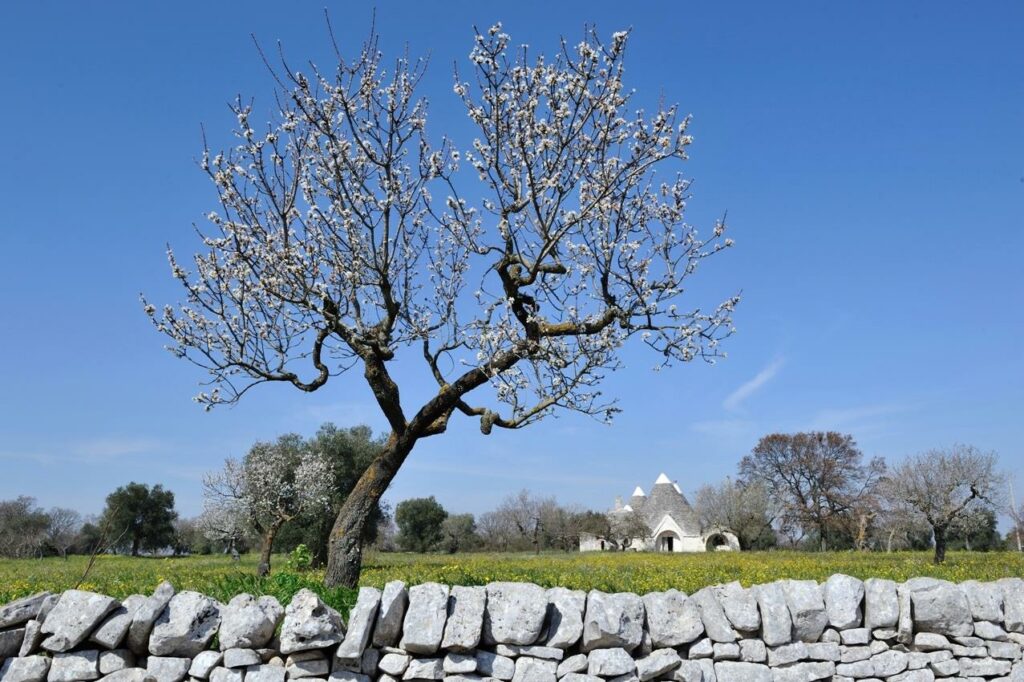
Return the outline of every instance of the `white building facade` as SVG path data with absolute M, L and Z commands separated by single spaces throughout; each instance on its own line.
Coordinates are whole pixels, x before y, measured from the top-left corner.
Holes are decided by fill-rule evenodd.
M 627 504 L 623 504 L 621 498 L 617 498 L 615 507 L 607 513 L 614 537 L 606 537 L 583 533 L 580 539 L 580 551 L 604 551 L 621 550 L 675 552 L 736 551 L 740 549 L 737 536 L 727 528 L 702 528 L 699 518 L 682 493 L 678 485 L 662 473 L 655 482 L 649 497 L 638 485 Z

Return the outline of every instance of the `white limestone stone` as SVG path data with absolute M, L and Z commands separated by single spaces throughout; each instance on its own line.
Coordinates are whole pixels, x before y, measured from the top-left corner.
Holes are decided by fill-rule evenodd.
M 206 649 L 217 632 L 221 621 L 219 602 L 203 594 L 192 591 L 183 591 L 173 596 L 166 607 L 154 623 L 149 639 L 149 653 L 155 656 L 168 657 L 191 657 Z
M 782 583 L 783 590 L 793 623 L 793 635 L 796 639 L 806 642 L 816 642 L 827 625 L 828 621 L 821 587 L 815 581 L 807 580 L 787 580 Z
M 781 583 L 777 582 L 755 586 L 752 590 L 757 600 L 762 622 L 762 629 L 761 636 L 767 646 L 776 646 L 792 642 L 792 620 Z
M 617 647 L 592 650 L 588 655 L 588 674 L 593 676 L 606 677 L 615 677 L 636 672 L 636 663 L 630 654 L 623 648 Z
M 704 633 L 704 627 L 696 603 L 689 599 L 685 593 L 675 590 L 645 594 L 643 598 L 647 619 L 647 627 L 651 637 L 653 647 L 676 647 L 695 641 Z
M 488 642 L 502 644 L 530 645 L 536 643 L 541 635 L 548 606 L 548 599 L 546 591 L 537 585 L 525 583 L 500 582 L 488 584 L 486 588 L 486 601 L 483 631 L 483 639 Z
M 482 587 L 468 587 L 456 586 L 451 588 L 448 604 L 448 614 L 441 645 L 442 649 L 457 651 L 470 651 L 476 648 L 481 641 L 486 600 L 486 589 Z
M 263 596 L 257 597 L 245 593 L 234 596 L 221 610 L 222 621 L 219 632 L 219 646 L 221 650 L 236 648 L 262 648 L 270 642 L 278 625 L 284 616 L 284 609 L 274 596 Z
M 557 587 L 547 589 L 548 609 L 547 615 L 548 621 L 548 627 L 545 645 L 564 649 L 575 645 L 580 641 L 583 631 L 583 617 L 586 601 L 586 592 Z
M 180 682 L 188 675 L 188 671 L 191 665 L 191 658 L 187 657 L 176 657 L 152 655 L 147 658 L 146 670 L 149 676 L 153 677 L 156 682 Z
M 382 593 L 378 589 L 371 587 L 361 587 L 358 593 L 357 600 L 350 612 L 345 636 L 338 648 L 335 655 L 337 659 L 344 660 L 360 658 L 369 643 L 379 607 Z
M 899 606 L 897 592 L 897 584 L 893 581 L 884 579 L 870 578 L 864 582 L 865 594 L 865 607 L 864 626 L 870 629 L 896 627 L 899 617 Z
M 99 651 L 94 649 L 69 652 L 60 652 L 53 654 L 47 678 L 48 682 L 83 682 L 98 679 L 100 675 L 98 668 L 98 657 Z
M 714 588 L 715 594 L 733 628 L 743 632 L 756 632 L 760 627 L 760 617 L 756 599 L 750 590 L 745 589 L 737 580 Z
M 90 635 L 89 640 L 108 649 L 116 649 L 124 640 L 136 612 L 148 598 L 143 595 L 135 594 L 124 599 Z
M 772 682 L 773 678 L 771 669 L 765 665 L 754 663 L 724 661 L 714 663 L 714 669 L 718 682 Z
M 829 624 L 839 631 L 859 627 L 863 621 L 862 603 L 864 599 L 865 590 L 863 581 L 859 579 L 843 574 L 833 574 L 824 584 L 822 589 L 826 612 Z
M 148 640 L 154 624 L 176 592 L 170 582 L 164 581 L 157 587 L 152 595 L 136 609 L 129 626 L 126 640 L 127 646 L 137 654 L 146 654 L 148 650 Z
M 501 680 L 511 680 L 515 672 L 515 663 L 513 659 L 483 650 L 476 651 L 477 669 L 479 674 Z
M 611 594 L 593 590 L 588 593 L 584 624 L 582 647 L 585 652 L 600 648 L 621 647 L 630 652 L 639 646 L 643 638 L 644 606 L 640 597 L 630 593 L 619 593 Z
M 51 664 L 51 659 L 45 656 L 35 655 L 25 657 L 7 658 L 0 667 L 0 682 L 42 682 L 47 679 L 47 675 Z
M 42 624 L 41 632 L 48 636 L 42 641 L 41 646 L 51 652 L 66 652 L 81 644 L 98 624 L 119 605 L 118 601 L 108 596 L 82 590 L 72 589 L 62 593 L 57 603 Z M 17 652 L 21 644 L 20 639 L 14 651 Z

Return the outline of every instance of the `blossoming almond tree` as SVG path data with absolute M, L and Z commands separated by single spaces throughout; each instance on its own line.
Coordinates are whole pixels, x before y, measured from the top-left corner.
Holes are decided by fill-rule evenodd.
M 291 434 L 280 437 L 275 443 L 256 442 L 241 462 L 232 458 L 227 459 L 223 469 L 204 478 L 204 504 L 208 530 L 226 534 L 237 531 L 238 520 L 244 519 L 259 536 L 261 544 L 258 575 L 270 573 L 270 562 L 274 539 L 283 525 L 301 514 L 328 508 L 330 500 L 331 463 L 320 453 L 306 447 L 299 436 Z
M 442 434 L 454 413 L 479 420 L 481 433 L 525 427 L 560 409 L 608 420 L 617 409 L 597 388 L 607 372 L 620 368 L 619 351 L 631 338 L 655 351 L 657 368 L 698 358 L 714 361 L 722 339 L 732 333 L 733 296 L 711 310 L 681 304 L 685 281 L 705 258 L 731 245 L 721 221 L 704 237 L 684 221 L 689 182 L 677 173 L 691 139 L 675 106 L 660 106 L 651 113 L 633 109 L 622 79 L 628 32 L 615 33 L 607 44 L 591 29 L 576 47 L 564 43 L 555 58 L 532 57 L 525 46 L 514 48 L 499 24 L 475 36 L 470 79 L 456 72 L 454 90 L 477 130 L 470 149 L 461 150 L 447 137 L 434 146 L 426 137 L 427 102 L 416 94 L 426 62 L 400 58 L 386 65 L 372 34 L 354 62 L 341 59 L 332 74 L 311 68 L 278 77 L 280 118 L 258 132 L 249 106 L 236 104 L 238 145 L 220 154 L 207 149 L 201 163 L 218 190 L 220 203 L 189 270 L 170 252 L 171 271 L 185 289 L 186 302 L 160 310 L 143 300 L 157 328 L 171 338 L 173 352 L 207 369 L 213 389 L 196 397 L 206 407 L 237 401 L 256 384 L 281 381 L 309 393 L 349 370 L 360 370 L 391 429 L 385 445 L 336 516 L 326 580 L 329 585 L 355 585 L 361 568 L 361 527 L 418 441 Z M 394 373 L 396 352 L 412 348 L 438 389 L 420 405 L 403 402 Z

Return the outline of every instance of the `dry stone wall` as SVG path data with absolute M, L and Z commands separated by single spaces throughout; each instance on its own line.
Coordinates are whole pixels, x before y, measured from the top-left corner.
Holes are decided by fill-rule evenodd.
M 745 589 L 738 583 L 709 587 L 690 595 L 674 590 L 644 595 L 577 591 L 519 583 L 496 583 L 481 587 L 388 583 L 383 590 L 362 587 L 347 622 L 309 590 L 300 590 L 285 608 L 273 597 L 236 596 L 228 604 L 162 583 L 151 596 L 136 595 L 123 600 L 80 590 L 34 595 L 0 607 L 0 682 L 71 682 L 100 679 L 115 682 L 206 680 L 213 682 L 282 682 L 289 680 L 356 682 L 412 680 L 546 682 L 809 682 L 832 679 L 844 682 L 1024 681 L 1024 579 L 955 584 L 925 577 L 902 583 L 837 575 L 822 584 L 791 579 Z

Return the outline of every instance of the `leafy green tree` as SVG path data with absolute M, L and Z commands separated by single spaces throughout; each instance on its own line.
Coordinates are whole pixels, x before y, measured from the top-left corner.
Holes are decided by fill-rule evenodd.
M 474 516 L 470 513 L 449 515 L 443 522 L 442 527 L 443 538 L 441 547 L 449 553 L 472 550 L 479 545 L 479 538 L 476 532 L 476 524 Z
M 431 496 L 427 498 L 416 498 L 405 500 L 396 506 L 395 518 L 399 531 L 396 539 L 399 546 L 403 550 L 423 553 L 436 548 L 443 538 L 443 525 L 448 516 L 448 512 Z
M 141 550 L 156 550 L 170 546 L 174 543 L 175 535 L 174 521 L 178 518 L 174 508 L 174 493 L 158 484 L 152 487 L 145 484 L 132 482 L 107 495 L 104 513 L 104 523 L 110 530 L 115 540 L 114 545 L 121 549 L 129 549 L 132 556 L 138 556 Z
M 374 436 L 370 427 L 363 425 L 343 428 L 329 422 L 322 425 L 314 436 L 306 442 L 309 450 L 320 454 L 330 464 L 332 480 L 329 499 L 326 509 L 303 515 L 282 528 L 275 542 L 275 551 L 290 552 L 300 544 L 305 544 L 312 554 L 312 562 L 315 567 L 326 563 L 329 551 L 329 540 L 334 521 L 345 501 L 359 479 L 377 456 L 383 446 L 382 439 Z M 377 539 L 380 522 L 388 518 L 389 510 L 387 503 L 381 500 L 371 510 L 370 521 L 363 529 L 363 541 L 365 545 L 373 544 Z

